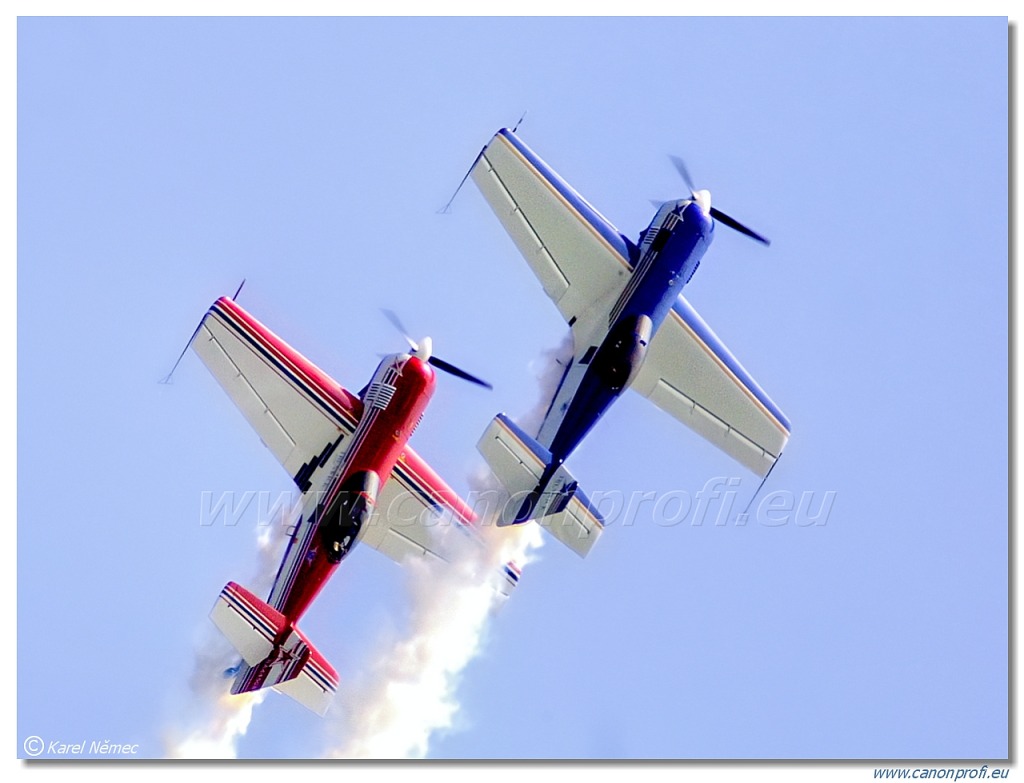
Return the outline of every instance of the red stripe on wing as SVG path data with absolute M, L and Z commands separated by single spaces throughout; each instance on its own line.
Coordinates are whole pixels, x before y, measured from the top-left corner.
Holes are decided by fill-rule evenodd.
M 313 390 L 326 400 L 333 404 L 356 423 L 362 415 L 362 401 L 301 354 L 231 299 L 227 297 L 222 297 L 212 305 L 240 326 L 273 356 Z
M 450 509 L 461 523 L 468 525 L 474 525 L 478 518 L 476 514 L 470 507 L 411 447 L 407 447 L 404 452 L 400 461 L 411 478 L 437 502 Z

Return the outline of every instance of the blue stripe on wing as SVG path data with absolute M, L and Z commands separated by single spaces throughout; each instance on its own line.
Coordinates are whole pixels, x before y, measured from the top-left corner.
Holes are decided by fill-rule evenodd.
M 301 673 L 306 675 L 319 687 L 323 690 L 333 693 L 337 692 L 338 682 L 331 678 L 325 670 L 310 656 L 307 662 Z
M 632 266 L 632 243 L 623 235 L 509 129 L 503 128 L 497 133 L 511 144 L 566 201 L 579 213 L 580 217 L 592 226 L 622 258 L 627 265 Z
M 353 430 L 354 417 L 320 394 L 307 384 L 265 348 L 245 324 L 216 303 L 209 309 L 209 314 L 217 317 L 219 321 L 232 330 L 250 346 L 252 350 L 269 363 L 288 381 L 292 383 L 303 395 L 320 408 L 350 434 Z
M 247 599 L 238 594 L 227 585 L 220 594 L 228 604 L 232 608 L 244 618 L 272 644 L 275 640 L 278 629 L 254 607 L 249 606 Z
M 673 311 L 694 333 L 701 342 L 720 360 L 737 379 L 763 406 L 774 417 L 787 433 L 791 433 L 791 425 L 788 419 L 722 342 L 681 294 L 673 305 Z

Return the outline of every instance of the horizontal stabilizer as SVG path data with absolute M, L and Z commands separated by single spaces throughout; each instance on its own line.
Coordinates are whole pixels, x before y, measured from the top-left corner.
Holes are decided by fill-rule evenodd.
M 239 669 L 231 690 L 235 694 L 271 687 L 293 698 L 304 706 L 320 715 L 325 713 L 338 686 L 338 676 L 334 670 L 299 630 L 288 625 L 284 616 L 241 586 L 231 581 L 221 592 L 211 614 L 211 619 L 241 654 L 245 662 Z
M 498 414 L 485 432 L 478 444 L 478 449 L 492 470 L 511 496 L 498 521 L 499 526 L 521 523 L 533 519 L 560 541 L 581 556 L 586 556 L 603 530 L 604 522 L 564 465 L 553 465 L 550 452 L 522 430 L 504 414 Z
M 513 561 L 508 561 L 497 569 L 492 575 L 490 583 L 494 590 L 505 598 L 509 598 L 513 590 L 518 586 L 521 576 L 521 568 Z
M 210 615 L 212 620 L 242 656 L 247 664 L 254 665 L 265 659 L 272 651 L 278 634 L 285 624 L 284 616 L 238 584 L 230 581 L 223 589 Z

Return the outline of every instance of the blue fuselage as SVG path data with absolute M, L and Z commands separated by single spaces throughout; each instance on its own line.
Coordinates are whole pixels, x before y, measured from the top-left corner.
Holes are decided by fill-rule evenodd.
M 695 201 L 683 201 L 660 211 L 646 232 L 633 262 L 633 270 L 627 285 L 609 313 L 607 335 L 595 351 L 590 351 L 578 360 L 589 366 L 549 446 L 555 466 L 565 460 L 614 401 L 635 377 L 642 363 L 651 339 L 663 322 L 683 288 L 696 270 L 712 239 L 713 221 Z

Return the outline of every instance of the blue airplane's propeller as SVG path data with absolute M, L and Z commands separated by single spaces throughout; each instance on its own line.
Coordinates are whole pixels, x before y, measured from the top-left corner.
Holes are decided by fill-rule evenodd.
M 710 206 L 708 212 L 712 218 L 737 231 L 765 245 L 770 245 L 770 240 L 746 226 L 717 208 Z M 699 195 L 706 194 L 709 202 L 711 196 L 705 191 L 698 191 L 695 187 L 689 172 L 682 159 L 673 155 L 670 159 L 686 185 L 695 201 L 700 201 Z
M 678 156 L 670 155 L 670 159 L 673 163 L 678 172 L 689 190 L 691 194 L 696 192 L 696 188 L 685 164 L 683 160 Z
M 382 309 L 383 314 L 406 340 L 413 354 L 418 356 L 435 368 L 459 378 L 484 387 L 488 389 L 494 389 L 491 384 L 432 354 L 432 343 L 431 338 L 425 337 L 418 343 L 411 338 L 398 316 L 392 310 Z

